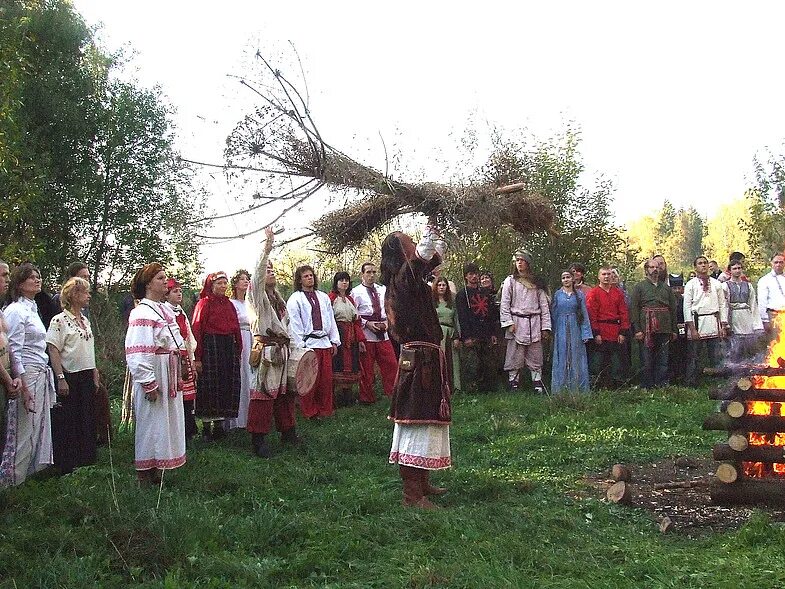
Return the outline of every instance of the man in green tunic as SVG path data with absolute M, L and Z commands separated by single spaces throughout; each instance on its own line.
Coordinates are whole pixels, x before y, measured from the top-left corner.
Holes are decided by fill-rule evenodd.
M 644 266 L 646 278 L 634 286 L 631 293 L 630 308 L 630 317 L 633 332 L 639 344 L 642 368 L 641 386 L 648 388 L 664 386 L 668 384 L 668 343 L 675 340 L 677 327 L 676 298 L 666 281 L 660 279 L 659 265 L 655 259 L 648 259 Z

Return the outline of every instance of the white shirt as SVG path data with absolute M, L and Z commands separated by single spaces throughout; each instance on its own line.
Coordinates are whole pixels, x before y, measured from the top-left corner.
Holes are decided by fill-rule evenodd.
M 757 294 L 758 296 L 758 308 L 761 318 L 764 323 L 768 323 L 769 319 L 767 309 L 771 309 L 779 311 L 785 310 L 785 274 L 776 275 L 773 270 L 760 278 L 758 282 Z
M 709 285 L 708 291 L 704 291 L 700 279 L 696 277 L 689 280 L 685 286 L 683 298 L 683 307 L 685 322 L 694 322 L 694 313 L 699 315 L 695 328 L 702 337 L 715 337 L 720 335 L 721 323 L 728 323 L 728 306 L 725 286 L 713 277 L 708 277 Z
M 25 366 L 34 365 L 47 365 L 49 360 L 46 350 L 46 330 L 38 314 L 36 302 L 21 296 L 17 301 L 10 304 L 5 310 L 5 315 L 8 326 L 8 337 L 14 375 L 18 376 L 25 373 Z
M 52 318 L 46 337 L 46 342 L 54 346 L 60 353 L 62 368 L 65 372 L 72 373 L 96 369 L 94 346 L 95 342 L 89 320 L 82 314 L 82 319 L 85 329 L 80 328 L 76 317 L 71 312 L 66 310 Z
M 361 283 L 352 289 L 351 294 L 357 307 L 358 313 L 361 318 L 361 322 L 367 340 L 371 342 L 383 341 L 389 339 L 387 332 L 379 333 L 373 331 L 366 326 L 367 320 L 362 316 L 372 316 L 374 311 L 371 296 L 366 286 Z M 387 321 L 385 309 L 385 297 L 386 289 L 385 285 L 373 284 L 378 293 L 381 311 L 381 321 Z
M 319 304 L 322 323 L 322 330 L 318 331 L 313 330 L 312 315 L 312 307 L 304 292 L 296 291 L 290 296 L 287 302 L 287 310 L 289 317 L 289 329 L 292 345 L 297 348 L 303 348 L 322 349 L 329 348 L 333 345 L 340 346 L 340 337 L 334 317 L 331 300 L 325 293 L 315 290 Z M 310 334 L 314 335 L 306 340 L 305 336 Z

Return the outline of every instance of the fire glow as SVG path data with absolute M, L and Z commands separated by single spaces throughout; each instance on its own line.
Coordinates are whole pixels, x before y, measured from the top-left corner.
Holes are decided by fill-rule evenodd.
M 742 466 L 743 472 L 746 477 L 754 478 L 775 477 L 785 477 L 785 463 L 772 463 L 768 464 L 763 462 L 742 461 Z

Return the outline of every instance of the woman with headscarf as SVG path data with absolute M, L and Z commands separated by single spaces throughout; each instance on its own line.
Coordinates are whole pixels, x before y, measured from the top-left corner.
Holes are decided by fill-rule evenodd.
M 436 507 L 426 496 L 443 494 L 447 490 L 430 486 L 429 471 L 449 468 L 451 464 L 449 429 L 451 417 L 449 378 L 447 361 L 441 349 L 442 332 L 431 290 L 425 281 L 431 270 L 440 263 L 445 249 L 445 244 L 434 225 L 427 225 L 417 246 L 409 236 L 400 232 L 394 232 L 385 238 L 381 250 L 381 281 L 386 287 L 385 307 L 390 326 L 390 335 L 402 345 L 397 377 L 388 418 L 395 422 L 389 462 L 398 465 L 403 484 L 403 506 L 431 509 Z
M 192 327 L 196 343 L 195 364 L 198 375 L 195 415 L 203 420 L 203 438 L 207 441 L 225 436 L 222 420 L 229 418 L 236 418 L 238 414 L 241 382 L 240 365 L 243 344 L 237 312 L 233 304 L 225 295 L 228 284 L 227 274 L 221 271 L 208 275 L 193 313 Z
M 561 272 L 561 288 L 554 293 L 551 310 L 554 343 L 551 386 L 554 393 L 566 392 L 588 392 L 590 383 L 586 347 L 586 343 L 593 338 L 584 292 L 580 289 L 575 289 L 573 274 L 569 269 Z
M 190 440 L 198 433 L 194 414 L 194 404 L 196 396 L 196 372 L 194 366 L 194 360 L 195 340 L 189 318 L 182 307 L 183 293 L 182 286 L 175 278 L 169 278 L 167 284 L 166 305 L 174 315 L 185 346 L 180 351 L 183 361 L 182 365 L 184 369 L 181 374 L 180 387 L 182 394 L 184 410 L 184 423 L 186 440 Z
M 10 276 L 9 297 L 12 302 L 5 310 L 8 344 L 12 374 L 22 380 L 17 389 L 22 393 L 16 398 L 9 401 L 6 419 L 7 428 L 0 470 L 0 488 L 20 484 L 30 475 L 52 465 L 51 422 L 50 410 L 56 402 L 52 372 L 49 366 L 45 339 L 46 331 L 38 314 L 34 298 L 41 290 L 41 280 L 38 268 L 28 262 L 14 268 Z
M 95 463 L 97 458 L 97 428 L 94 396 L 99 384 L 99 377 L 95 357 L 95 341 L 89 320 L 81 311 L 87 307 L 91 297 L 89 282 L 79 277 L 74 277 L 67 280 L 59 294 L 59 300 L 64 310 L 52 318 L 46 336 L 47 347 L 56 379 L 58 405 L 52 411 L 52 431 L 54 464 L 61 474 L 71 473 L 74 468 Z
M 235 272 L 230 281 L 230 289 L 227 289 L 227 296 L 236 310 L 241 333 L 243 346 L 240 361 L 240 371 L 241 381 L 238 414 L 237 419 L 231 419 L 226 422 L 229 429 L 238 428 L 246 428 L 248 419 L 248 413 L 250 398 L 251 375 L 250 356 L 252 345 L 252 339 L 250 327 L 250 319 L 246 302 L 247 295 L 251 281 L 251 275 L 247 270 L 241 269 Z
M 186 462 L 181 376 L 184 372 L 180 350 L 186 348 L 175 317 L 164 303 L 168 289 L 166 272 L 159 263 L 151 263 L 146 265 L 136 273 L 131 283 L 132 294 L 140 303 L 131 311 L 125 342 L 126 359 L 133 383 L 133 397 L 135 420 L 135 466 L 140 484 L 160 483 L 161 471 L 180 467 Z

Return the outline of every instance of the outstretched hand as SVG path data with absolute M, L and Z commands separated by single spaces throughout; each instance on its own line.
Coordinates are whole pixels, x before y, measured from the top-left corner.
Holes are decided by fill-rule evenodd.
M 266 254 L 268 254 L 272 251 L 274 243 L 274 234 L 272 226 L 266 226 L 264 230 L 266 239 L 264 249 Z

